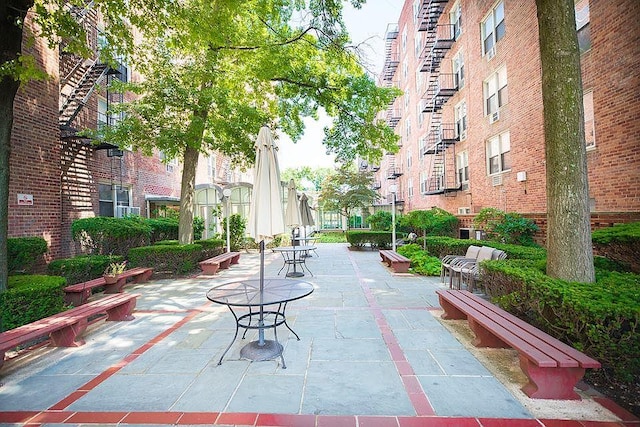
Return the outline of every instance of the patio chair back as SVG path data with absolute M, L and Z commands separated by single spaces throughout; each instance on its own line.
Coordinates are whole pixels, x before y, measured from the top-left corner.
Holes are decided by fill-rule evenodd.
M 465 258 L 477 258 L 479 252 L 481 248 L 481 247 L 473 245 L 470 245 L 467 250 L 465 256 Z
M 479 251 L 477 256 L 476 257 L 476 262 L 480 263 L 479 262 L 492 259 L 493 254 L 495 250 L 496 249 L 486 246 L 482 246 Z
M 491 259 L 494 260 L 503 260 L 507 258 L 507 254 L 505 251 L 501 250 L 495 249 L 492 255 Z

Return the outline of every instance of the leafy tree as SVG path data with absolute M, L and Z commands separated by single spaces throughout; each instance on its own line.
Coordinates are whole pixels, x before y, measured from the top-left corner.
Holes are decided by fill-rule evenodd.
M 334 118 L 334 127 L 325 131 L 324 143 L 340 160 L 348 161 L 359 155 L 378 159 L 383 152 L 396 150 L 397 135 L 384 123 L 374 119 L 399 92 L 395 89 L 379 88 L 358 63 L 357 56 L 347 48 L 348 38 L 341 18 L 342 1 L 311 1 L 305 11 L 305 3 L 296 1 L 255 0 L 240 2 L 232 0 L 214 2 L 190 0 L 184 2 L 175 10 L 169 10 L 172 31 L 145 31 L 144 50 L 136 57 L 138 69 L 145 70 L 145 81 L 128 87 L 140 95 L 138 100 L 120 106 L 127 114 L 117 127 L 108 129 L 103 137 L 122 146 L 131 146 L 149 153 L 155 148 L 162 150 L 168 158 L 179 158 L 184 166 L 182 175 L 179 238 L 182 244 L 192 241 L 191 227 L 197 159 L 200 152 L 216 151 L 230 157 L 234 164 L 244 166 L 253 164 L 255 135 L 263 124 L 275 124 L 295 141 L 303 134 L 305 116 L 316 117 L 321 108 Z M 311 18 L 298 27 L 292 27 L 294 14 Z
M 370 226 L 372 231 L 387 231 L 391 230 L 392 222 L 392 216 L 391 212 L 385 211 L 380 210 L 371 215 L 367 217 L 366 221 Z
M 403 216 L 401 220 L 402 226 L 424 236 L 433 235 L 449 236 L 453 234 L 458 223 L 457 217 L 438 207 L 434 207 L 429 210 L 418 210 L 412 211 Z
M 544 110 L 547 205 L 547 275 L 560 279 L 590 283 L 595 282 L 595 275 L 591 237 L 587 166 L 584 124 L 583 98 L 580 61 L 573 0 L 536 0 L 540 43 L 540 52 L 542 67 L 542 90 Z
M 320 191 L 323 182 L 327 176 L 331 173 L 332 169 L 328 168 L 317 168 L 313 169 L 307 166 L 296 168 L 291 168 L 285 169 L 282 173 L 282 181 L 287 182 L 292 178 L 300 188 L 304 190 Z
M 328 211 L 336 211 L 346 218 L 350 218 L 353 210 L 357 208 L 364 208 L 373 204 L 379 197 L 378 193 L 372 188 L 373 178 L 373 172 L 369 171 L 358 171 L 350 162 L 349 164 L 344 164 L 339 168 L 324 181 L 319 198 L 320 203 L 323 208 Z

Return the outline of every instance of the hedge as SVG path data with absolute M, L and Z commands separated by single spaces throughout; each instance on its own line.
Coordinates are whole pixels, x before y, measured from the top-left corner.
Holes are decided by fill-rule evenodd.
M 41 261 L 43 261 L 43 255 L 47 253 L 48 249 L 48 243 L 41 237 L 21 237 L 17 238 L 7 238 L 8 270 L 9 274 L 24 272 L 28 273 L 32 272 L 34 267 Z
M 73 239 L 79 243 L 82 251 L 90 254 L 113 255 L 126 255 L 128 250 L 135 247 L 148 245 L 152 231 L 152 227 L 139 217 L 124 218 L 104 217 L 94 217 L 75 220 L 72 224 L 72 231 Z
M 490 241 L 482 241 L 467 239 L 459 239 L 447 237 L 435 236 L 429 236 L 419 240 L 424 244 L 428 253 L 441 259 L 447 255 L 464 255 L 467 249 L 470 245 L 483 246 L 487 246 L 505 251 L 509 259 L 523 259 L 538 260 L 546 258 L 546 249 L 532 246 L 524 246 L 511 244 L 507 244 Z
M 1 329 L 6 330 L 18 327 L 35 321 L 61 312 L 65 309 L 63 288 L 66 284 L 66 280 L 62 277 L 39 275 L 21 275 L 17 276 L 9 276 L 7 291 L 0 293 L 0 315 Z
M 486 261 L 482 263 L 483 284 L 488 295 L 500 306 L 600 361 L 605 369 L 612 369 L 616 376 L 627 380 L 640 374 L 640 288 L 640 276 L 630 273 L 623 273 L 598 269 L 596 283 L 567 282 L 547 276 L 543 271 L 545 263 L 529 260 L 507 260 L 503 261 Z
M 597 253 L 627 266 L 630 271 L 640 274 L 640 221 L 635 223 L 619 224 L 612 227 L 604 228 L 596 230 L 592 233 L 592 242 Z
M 100 277 L 103 273 L 108 265 L 113 262 L 122 262 L 125 257 L 117 255 L 112 256 L 106 255 L 82 255 L 71 258 L 61 259 L 52 261 L 47 268 L 49 274 L 53 275 L 62 276 L 66 278 L 68 284 L 75 284 L 91 280 Z
M 387 231 L 347 231 L 345 234 L 348 243 L 355 247 L 363 247 L 368 244 L 373 248 L 379 247 L 380 248 L 386 248 L 391 246 L 392 242 L 392 233 Z
M 127 257 L 130 267 L 143 266 L 154 268 L 154 273 L 166 273 L 183 274 L 195 270 L 198 262 L 202 260 L 203 252 L 203 246 L 199 244 L 193 244 L 183 245 L 171 244 L 169 245 L 158 245 L 138 247 L 129 250 Z

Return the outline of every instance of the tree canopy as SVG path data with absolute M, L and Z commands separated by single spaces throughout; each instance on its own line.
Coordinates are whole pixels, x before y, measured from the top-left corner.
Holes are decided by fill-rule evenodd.
M 319 201 L 324 210 L 331 211 L 336 211 L 347 218 L 351 216 L 352 211 L 356 208 L 363 208 L 368 207 L 375 203 L 379 197 L 377 191 L 372 188 L 373 180 L 373 172 L 369 171 L 359 171 L 351 164 L 344 164 L 327 177 L 323 183 L 321 192 L 319 196 Z

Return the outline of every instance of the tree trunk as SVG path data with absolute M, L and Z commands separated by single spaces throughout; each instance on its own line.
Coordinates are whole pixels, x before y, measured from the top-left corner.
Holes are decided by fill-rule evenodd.
M 7 246 L 8 228 L 9 182 L 10 176 L 9 164 L 10 156 L 11 136 L 13 120 L 13 105 L 19 86 L 19 80 L 11 75 L 5 75 L 0 78 L 0 293 L 5 291 L 8 286 L 8 250 Z M 17 60 L 18 55 L 21 51 L 23 26 L 27 10 L 33 5 L 33 1 L 26 1 L 18 0 L 3 3 L 0 7 L 0 52 L 0 67 L 8 62 Z
M 547 275 L 570 281 L 595 282 L 591 237 L 588 182 L 584 126 L 583 98 L 580 62 L 573 0 L 536 0 L 539 30 L 542 71 L 542 90 L 544 111 L 547 205 Z
M 195 186 L 195 177 L 199 154 L 198 150 L 189 145 L 184 150 L 183 163 L 183 167 L 181 187 L 180 212 L 179 221 L 179 244 L 188 244 L 193 243 L 193 228 L 194 208 Z

